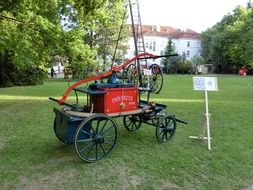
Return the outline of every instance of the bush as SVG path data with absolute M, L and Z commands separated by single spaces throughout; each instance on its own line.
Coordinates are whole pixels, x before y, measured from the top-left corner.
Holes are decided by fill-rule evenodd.
M 192 64 L 190 61 L 186 60 L 179 63 L 178 73 L 184 74 L 189 73 L 191 72 Z
M 32 67 L 30 68 L 19 70 L 15 70 L 10 73 L 10 78 L 12 82 L 16 85 L 34 85 L 43 84 L 43 82 L 46 78 L 47 76 L 47 72 L 40 68 L 36 67 Z

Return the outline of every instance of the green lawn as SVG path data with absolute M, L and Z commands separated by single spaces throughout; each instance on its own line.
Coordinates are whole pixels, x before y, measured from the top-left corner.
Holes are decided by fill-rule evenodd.
M 168 105 L 167 112 L 174 113 L 179 118 L 188 122 L 188 126 L 178 125 L 177 131 L 172 140 L 166 143 L 159 144 L 155 136 L 155 128 L 144 124 L 137 132 L 130 132 L 125 129 L 122 123 L 122 118 L 116 119 L 119 126 L 119 140 L 118 145 L 112 155 L 105 160 L 90 164 L 85 163 L 78 158 L 72 145 L 64 145 L 54 136 L 53 127 L 54 114 L 52 110 L 57 104 L 48 100 L 48 96 L 60 97 L 68 86 L 67 82 L 62 80 L 50 80 L 39 86 L 15 87 L 0 89 L 0 189 L 86 189 L 215 189 L 243 189 L 253 184 L 253 76 L 242 77 L 231 75 L 217 75 L 218 80 L 219 92 L 209 92 L 209 105 L 211 116 L 212 151 L 207 151 L 207 142 L 189 139 L 189 135 L 197 135 L 200 129 L 204 114 L 204 92 L 193 91 L 192 84 L 192 75 L 166 75 L 164 88 L 160 94 L 151 96 L 151 100 Z

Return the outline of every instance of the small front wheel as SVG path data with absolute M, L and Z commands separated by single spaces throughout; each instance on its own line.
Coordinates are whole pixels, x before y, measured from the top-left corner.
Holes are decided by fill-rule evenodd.
M 141 127 L 141 123 L 140 118 L 138 115 L 133 115 L 129 116 L 124 116 L 123 121 L 125 128 L 129 131 L 136 131 Z
M 117 125 L 114 120 L 109 117 L 105 115 L 95 115 L 85 119 L 78 127 L 75 134 L 74 139 L 74 144 L 77 155 L 83 160 L 87 162 L 94 162 L 103 159 L 107 158 L 114 150 L 117 144 L 118 140 L 118 129 Z
M 174 117 L 172 116 L 164 116 L 159 120 L 158 125 L 156 129 L 156 137 L 158 141 L 162 143 L 163 142 L 169 141 L 172 137 L 176 131 L 176 121 Z

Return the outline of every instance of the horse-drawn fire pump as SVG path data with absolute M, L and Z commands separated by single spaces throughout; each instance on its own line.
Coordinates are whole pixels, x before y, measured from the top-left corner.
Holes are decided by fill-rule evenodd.
M 63 106 L 61 109 L 54 108 L 55 115 L 54 126 L 54 131 L 57 138 L 65 144 L 73 144 L 77 155 L 83 160 L 89 162 L 94 162 L 108 157 L 114 150 L 117 144 L 119 136 L 119 132 L 117 124 L 114 118 L 123 117 L 123 123 L 125 128 L 130 131 L 136 131 L 141 127 L 142 123 L 156 127 L 156 137 L 159 142 L 165 142 L 170 140 L 176 131 L 177 122 L 187 123 L 178 119 L 173 115 L 162 111 L 166 109 L 166 105 L 154 102 L 150 102 L 150 94 L 160 92 L 162 83 L 158 81 L 162 78 L 162 69 L 157 65 L 150 66 L 151 76 L 148 76 L 149 80 L 144 80 L 144 76 L 136 70 L 135 76 L 139 79 L 137 83 L 129 71 L 132 63 L 140 59 L 155 59 L 161 57 L 146 53 L 141 53 L 120 66 L 115 67 L 109 71 L 99 75 L 81 80 L 69 87 L 61 99 L 48 98 Z M 66 102 L 70 92 L 74 92 L 76 97 L 76 102 L 73 104 Z M 80 93 L 86 95 L 86 101 L 85 105 L 80 103 L 78 97 Z M 116 73 L 125 68 L 129 72 L 123 72 L 123 79 L 119 80 Z M 140 93 L 144 91 L 147 93 L 147 98 L 142 100 L 143 95 Z M 107 83 L 103 82 L 107 77 Z

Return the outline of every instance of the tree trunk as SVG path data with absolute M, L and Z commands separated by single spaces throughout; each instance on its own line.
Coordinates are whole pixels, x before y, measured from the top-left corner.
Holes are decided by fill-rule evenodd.
M 4 70 L 5 66 L 4 68 L 5 60 L 5 52 L 3 49 L 0 54 L 0 86 L 4 85 L 5 83 L 5 68 Z

